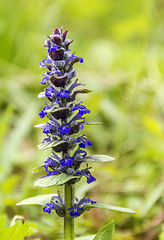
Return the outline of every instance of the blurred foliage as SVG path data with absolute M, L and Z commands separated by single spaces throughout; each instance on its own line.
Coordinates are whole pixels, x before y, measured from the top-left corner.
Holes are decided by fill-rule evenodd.
M 28 239 L 40 238 L 46 240 L 52 240 L 62 235 L 63 223 L 54 213 L 50 215 L 44 214 L 40 206 L 29 206 L 19 207 L 15 204 L 23 199 L 41 194 L 49 194 L 59 189 L 62 193 L 62 187 L 45 189 L 34 187 L 33 183 L 40 175 L 30 173 L 31 169 L 41 164 L 49 153 L 45 151 L 39 151 L 35 145 L 42 143 L 43 135 L 39 130 L 33 129 L 33 125 L 44 122 L 37 116 L 44 102 L 36 97 L 44 87 L 39 83 L 45 70 L 39 68 L 39 61 L 43 60 L 46 53 L 45 49 L 40 47 L 44 44 L 44 36 L 51 34 L 50 29 L 63 26 L 64 30 L 69 29 L 69 39 L 75 38 L 72 48 L 78 56 L 84 57 L 84 63 L 76 65 L 79 80 L 93 90 L 91 94 L 79 97 L 93 113 L 87 116 L 87 121 L 100 121 L 104 124 L 97 126 L 86 126 L 85 131 L 87 136 L 93 143 L 93 147 L 89 150 L 90 154 L 106 154 L 116 158 L 116 162 L 92 164 L 94 170 L 93 174 L 98 180 L 93 188 L 84 181 L 80 182 L 81 192 L 78 188 L 79 195 L 87 191 L 90 198 L 101 203 L 131 208 L 136 210 L 137 214 L 133 215 L 122 213 L 110 212 L 103 210 L 93 209 L 76 220 L 76 236 L 94 234 L 103 226 L 114 219 L 116 224 L 116 230 L 114 240 L 141 240 L 163 239 L 162 224 L 164 217 L 164 199 L 163 195 L 164 181 L 164 128 L 163 124 L 164 110 L 164 30 L 164 0 L 120 0 L 116 1 L 108 0 L 52 0 L 26 0 L 22 1 L 18 0 L 9 1 L 1 0 L 0 15 L 0 42 L 1 46 L 0 63 L 0 106 L 1 110 L 0 127 L 0 141 L 1 145 L 0 154 L 1 163 L 0 168 L 0 178 L 1 182 L 0 193 L 0 224 L 2 228 L 9 226 L 12 218 L 15 214 L 23 215 L 34 228 L 36 233 Z

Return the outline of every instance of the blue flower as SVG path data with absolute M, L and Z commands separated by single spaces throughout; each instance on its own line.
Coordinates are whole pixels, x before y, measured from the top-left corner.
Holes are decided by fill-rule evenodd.
M 78 115 L 83 116 L 83 115 L 91 112 L 90 110 L 85 107 L 86 106 L 76 104 L 73 108 L 72 111 L 79 110 Z
M 87 179 L 87 183 L 89 184 L 97 180 L 96 179 L 96 178 L 93 177 L 88 169 L 82 169 L 84 170 L 80 170 L 76 172 L 78 175 L 85 176 Z
M 59 45 L 53 44 L 52 45 L 47 47 L 50 47 L 48 49 L 48 53 L 50 53 L 50 51 L 56 51 L 57 47 L 61 47 Z
M 51 124 L 47 124 L 44 128 L 44 130 L 42 132 L 46 134 L 52 133 L 50 131 L 50 129 L 53 129 L 53 126 Z
M 53 210 L 53 208 L 60 217 L 64 217 L 65 213 L 65 205 L 64 201 L 60 195 L 59 191 L 58 193 L 58 196 L 56 196 L 52 197 L 51 202 L 46 204 L 47 205 L 43 208 L 43 212 L 51 213 L 51 210 Z
M 47 67 L 49 65 L 53 65 L 53 60 L 51 58 L 47 57 L 47 58 L 43 60 L 40 62 L 38 63 L 40 63 L 40 67 Z
M 45 118 L 43 117 L 47 115 L 48 114 L 44 111 L 47 109 L 46 106 L 39 112 L 38 116 L 39 114 L 40 118 Z
M 53 76 L 55 74 L 59 75 L 61 72 L 56 66 L 55 70 L 53 69 L 50 71 L 48 71 L 44 74 L 42 75 L 44 76 L 40 83 L 44 85 L 48 82 L 46 81 L 49 81 L 51 76 Z M 47 67 L 47 65 L 45 65 L 46 62 L 51 64 L 54 63 L 50 60 L 46 61 L 46 59 L 41 62 L 40 63 L 42 67 Z
M 76 202 L 78 203 L 76 203 L 71 207 L 67 209 L 68 211 L 73 210 L 70 212 L 70 216 L 75 217 L 77 217 L 81 215 L 84 211 L 84 209 L 82 207 L 86 205 L 88 204 L 86 203 L 90 203 L 92 204 L 96 203 L 96 202 L 89 199 L 89 198 L 84 197 L 80 200 L 79 201 L 76 197 Z
M 79 147 L 82 148 L 88 147 L 92 146 L 92 143 L 84 137 L 78 137 L 77 139 L 77 143 L 80 142 Z
M 45 96 L 48 97 L 52 97 L 52 94 L 55 94 L 57 92 L 54 88 L 50 87 L 47 87 L 48 90 L 45 92 Z
M 61 166 L 64 166 L 62 167 L 67 166 L 71 166 L 73 163 L 74 157 L 71 157 L 67 156 L 63 158 L 60 162 Z
M 59 161 L 57 160 L 51 159 L 53 158 L 48 157 L 44 163 L 45 163 L 44 166 L 45 170 L 48 171 L 48 167 L 59 167 L 60 165 Z
M 54 204 L 53 203 L 49 203 L 45 205 L 47 206 L 43 208 L 43 212 L 47 213 L 45 212 L 50 213 L 51 213 L 51 210 L 54 209 Z
M 79 57 L 76 58 L 79 58 L 81 64 L 82 62 L 83 64 L 83 58 Z
M 45 76 L 41 81 L 40 83 L 44 85 L 46 84 L 50 77 L 51 76 Z
M 83 63 L 83 58 L 73 55 L 75 54 L 70 54 L 72 55 L 68 58 L 67 58 L 66 62 L 66 66 L 71 62 L 73 62 L 76 58 L 78 60 L 79 58 L 80 63 Z
M 61 91 L 57 93 L 56 97 L 63 98 L 69 98 L 69 95 L 70 91 L 62 89 Z
M 70 132 L 71 130 L 71 128 L 70 127 L 66 127 L 71 123 L 67 123 L 66 125 L 63 125 L 58 128 L 60 134 L 64 135 Z

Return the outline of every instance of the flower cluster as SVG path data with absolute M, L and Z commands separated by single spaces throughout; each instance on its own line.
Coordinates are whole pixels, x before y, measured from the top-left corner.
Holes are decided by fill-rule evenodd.
M 69 184 L 73 184 L 85 175 L 88 184 L 89 184 L 97 180 L 91 175 L 90 168 L 86 162 L 86 164 L 86 168 L 80 170 L 81 163 L 85 162 L 85 158 L 87 154 L 84 148 L 92 146 L 92 144 L 85 136 L 85 134 L 77 134 L 83 130 L 85 124 L 90 124 L 85 121 L 85 115 L 90 113 L 90 110 L 85 107 L 81 102 L 76 103 L 76 96 L 80 93 L 88 93 L 92 91 L 84 88 L 79 88 L 83 84 L 78 83 L 78 79 L 73 80 L 77 74 L 76 70 L 73 69 L 75 63 L 79 62 L 82 63 L 83 59 L 70 52 L 69 45 L 74 41 L 66 39 L 68 30 L 62 32 L 62 28 L 58 29 L 54 30 L 52 35 L 48 36 L 44 46 L 47 48 L 47 55 L 45 59 L 40 62 L 40 67 L 47 69 L 41 81 L 41 84 L 45 85 L 44 92 L 41 92 L 38 96 L 39 98 L 46 97 L 49 101 L 49 103 L 45 103 L 45 105 L 39 114 L 40 118 L 48 117 L 48 123 L 37 125 L 46 136 L 40 147 L 42 149 L 52 148 L 52 156 L 49 156 L 45 161 L 43 166 L 47 174 L 41 178 L 48 177 L 54 175 L 58 176 L 64 173 L 70 176 L 74 176 L 73 182 L 71 179 Z M 60 201 L 60 207 L 54 200 L 47 204 L 42 211 L 50 213 L 53 208 L 60 214 L 57 215 L 63 215 L 63 208 L 62 207 L 64 204 L 59 195 L 54 199 Z M 79 212 L 82 208 L 80 206 L 92 201 L 86 198 L 84 198 L 76 204 L 72 206 L 69 210 L 72 210 L 70 214 L 72 216 L 79 216 Z
M 66 210 L 70 211 L 71 209 L 70 216 L 75 217 L 77 217 L 81 215 L 84 211 L 83 206 L 87 205 L 89 203 L 94 204 L 98 202 L 94 201 L 93 201 L 88 198 L 84 197 L 80 200 L 79 201 L 76 197 L 76 203 L 74 203 L 74 205 L 68 209 Z M 89 208 L 88 210 L 90 210 Z
M 47 158 L 44 163 L 44 167 L 46 171 L 46 177 L 49 176 L 64 173 L 75 176 L 85 176 L 88 184 L 96 180 L 90 173 L 88 166 L 82 170 L 79 169 L 84 157 L 87 155 L 85 148 L 92 146 L 92 143 L 86 138 L 84 134 L 77 136 L 77 133 L 83 130 L 85 123 L 85 115 L 90 113 L 90 110 L 85 107 L 82 102 L 76 103 L 75 100 L 77 94 L 91 92 L 87 89 L 81 89 L 75 90 L 78 86 L 83 85 L 76 80 L 73 80 L 77 73 L 73 68 L 74 64 L 78 62 L 83 63 L 83 58 L 74 55 L 74 53 L 70 53 L 69 45 L 74 41 L 66 39 L 67 30 L 62 34 L 62 29 L 58 29 L 53 30 L 53 34 L 49 36 L 44 45 L 47 49 L 48 53 L 45 59 L 40 62 L 40 66 L 48 69 L 44 75 L 41 83 L 46 86 L 43 92 L 39 93 L 39 97 L 47 97 L 50 103 L 46 103 L 44 108 L 39 113 L 40 118 L 48 117 L 48 122 L 37 126 L 38 127 L 42 128 L 43 133 L 46 134 L 46 138 L 44 139 L 42 144 L 44 144 L 52 146 L 53 155 Z M 62 156 L 58 156 L 55 152 L 62 153 Z
M 51 210 L 53 210 L 53 208 L 60 217 L 63 217 L 65 213 L 65 206 L 64 201 L 60 195 L 59 191 L 58 193 L 58 196 L 56 196 L 52 197 L 51 202 L 46 204 L 47 205 L 43 208 L 43 212 L 51 213 Z
M 60 195 L 59 191 L 58 194 L 58 196 L 53 196 L 49 204 L 48 202 L 44 208 L 43 207 L 43 212 L 51 213 L 52 210 L 55 210 L 58 216 L 63 217 L 65 214 L 65 205 L 64 201 Z M 70 214 L 71 217 L 77 217 L 81 215 L 84 211 L 83 207 L 89 203 L 94 204 L 97 202 L 85 197 L 84 197 L 80 200 L 79 200 L 76 198 L 75 197 L 76 202 L 73 206 L 66 210 L 71 211 Z M 87 211 L 90 210 L 89 208 Z

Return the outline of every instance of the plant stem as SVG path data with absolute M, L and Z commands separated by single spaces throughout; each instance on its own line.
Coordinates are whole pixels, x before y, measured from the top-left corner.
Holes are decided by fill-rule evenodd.
M 67 209 L 71 207 L 74 203 L 74 185 L 65 184 L 65 209 L 64 226 L 64 236 L 65 240 L 73 240 L 75 239 L 74 226 L 74 218 L 69 215 L 70 212 Z

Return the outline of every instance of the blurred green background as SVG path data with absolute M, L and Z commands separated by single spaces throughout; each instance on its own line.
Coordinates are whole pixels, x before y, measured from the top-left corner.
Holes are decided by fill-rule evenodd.
M 42 164 L 49 152 L 38 150 L 37 145 L 41 143 L 44 137 L 39 129 L 33 129 L 34 125 L 44 122 L 44 120 L 39 119 L 38 112 L 42 109 L 44 102 L 36 97 L 43 88 L 40 83 L 44 69 L 39 69 L 39 61 L 44 59 L 47 50 L 41 47 L 44 43 L 44 36 L 52 34 L 50 29 L 63 26 L 64 30 L 69 29 L 68 39 L 75 39 L 71 47 L 75 54 L 84 58 L 84 64 L 75 64 L 80 82 L 85 83 L 86 87 L 93 90 L 91 94 L 78 96 L 78 100 L 83 100 L 85 105 L 91 110 L 91 114 L 87 116 L 87 121 L 102 121 L 102 126 L 85 126 L 86 134 L 89 140 L 93 142 L 93 147 L 88 150 L 88 154 L 106 154 L 115 157 L 117 161 L 101 164 L 92 164 L 94 170 L 93 175 L 98 179 L 97 184 L 87 185 L 85 180 L 80 183 L 81 189 L 77 189 L 77 198 L 87 192 L 90 198 L 100 203 L 131 208 L 138 212 L 134 215 L 93 209 L 76 220 L 76 236 L 94 234 L 104 225 L 113 219 L 116 223 L 116 230 L 114 240 L 141 240 L 164 239 L 162 232 L 162 222 L 164 218 L 164 128 L 163 124 L 164 112 L 164 17 L 164 0 L 158 0 L 100 0 L 39 0 L 16 0 L 10 1 L 0 0 L 0 7 L 0 107 L 1 111 L 0 120 L 0 222 L 0 229 L 9 225 L 13 216 L 17 214 L 22 215 L 31 223 L 35 234 L 28 239 L 40 238 L 46 240 L 52 240 L 62 236 L 62 219 L 58 218 L 54 212 L 50 215 L 43 213 L 41 206 L 27 206 L 17 207 L 15 204 L 23 199 L 41 194 L 54 193 L 58 190 L 62 191 L 62 187 L 45 189 L 34 187 L 33 182 L 40 177 L 40 174 L 31 174 L 30 169 Z

